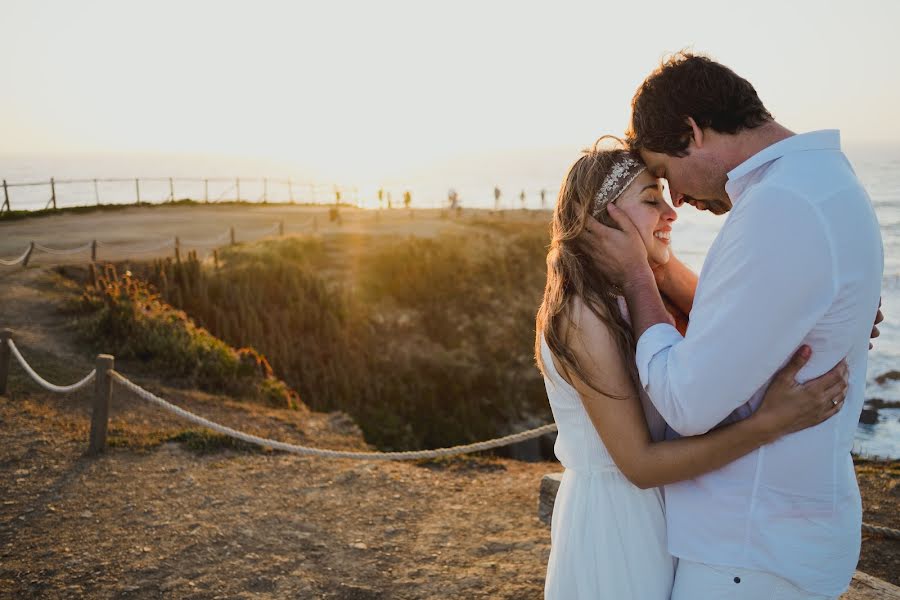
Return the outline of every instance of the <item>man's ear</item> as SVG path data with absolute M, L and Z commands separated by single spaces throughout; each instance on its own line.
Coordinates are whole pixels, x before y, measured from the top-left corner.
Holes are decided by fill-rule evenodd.
M 687 117 L 688 124 L 689 124 L 692 130 L 691 138 L 694 145 L 698 148 L 702 148 L 704 141 L 704 136 L 703 131 L 697 124 L 692 117 Z

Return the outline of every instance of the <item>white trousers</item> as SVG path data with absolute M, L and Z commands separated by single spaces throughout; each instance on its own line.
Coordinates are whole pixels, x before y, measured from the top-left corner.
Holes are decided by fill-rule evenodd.
M 705 564 L 679 559 L 671 600 L 836 600 L 832 597 L 810 593 L 771 573 L 746 569 Z

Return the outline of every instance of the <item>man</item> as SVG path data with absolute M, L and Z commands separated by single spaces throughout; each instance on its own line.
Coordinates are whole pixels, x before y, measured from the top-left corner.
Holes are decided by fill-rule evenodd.
M 819 426 L 790 435 L 704 477 L 666 487 L 669 552 L 680 559 L 672 600 L 698 600 L 728 598 L 835 598 L 847 588 L 857 562 L 860 545 L 861 504 L 850 452 L 863 400 L 869 334 L 878 308 L 884 254 L 878 224 L 870 201 L 840 148 L 838 131 L 795 134 L 771 118 L 751 84 L 720 63 L 684 52 L 671 58 L 646 79 L 635 94 L 629 142 L 653 174 L 668 181 L 673 202 L 729 215 L 710 249 L 698 283 L 678 261 L 656 276 L 668 299 L 690 312 L 690 325 L 684 338 L 673 326 L 647 262 L 646 251 L 631 221 L 614 206 L 609 210 L 621 231 L 591 221 L 585 241 L 598 263 L 623 288 L 637 338 L 637 366 L 643 386 L 672 429 L 680 435 L 700 435 L 723 422 L 744 418 L 757 408 L 773 374 L 804 344 L 812 347 L 812 358 L 799 375 L 801 381 L 818 376 L 846 356 L 850 375 L 845 407 L 839 414 Z

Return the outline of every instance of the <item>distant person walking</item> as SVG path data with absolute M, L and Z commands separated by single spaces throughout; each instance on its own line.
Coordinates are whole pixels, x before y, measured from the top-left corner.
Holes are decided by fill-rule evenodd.
M 541 207 L 543 211 L 546 207 L 546 189 L 542 188 L 540 191 Z
M 459 196 L 457 192 L 454 188 L 450 188 L 448 192 L 448 203 L 450 210 L 456 210 L 459 206 Z
M 524 211 L 525 208 L 526 200 L 526 193 L 523 189 L 520 193 L 520 201 L 521 207 Z
M 500 203 L 501 191 L 499 187 L 495 185 L 494 192 L 494 211 L 498 211 L 500 207 Z
M 411 203 L 411 193 L 408 189 L 404 191 L 403 199 L 404 207 L 409 210 Z

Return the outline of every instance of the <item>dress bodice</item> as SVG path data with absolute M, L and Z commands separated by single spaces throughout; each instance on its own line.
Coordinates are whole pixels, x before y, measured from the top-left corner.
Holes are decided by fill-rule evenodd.
M 614 466 L 612 458 L 593 425 L 575 388 L 558 373 L 552 358 L 552 353 L 543 336 L 541 342 L 541 351 L 545 372 L 544 380 L 551 409 L 558 428 L 558 434 L 554 449 L 555 454 L 563 466 L 572 469 L 593 469 Z M 639 393 L 643 410 L 651 436 L 654 441 L 662 441 L 665 437 L 666 423 L 654 406 L 644 390 L 640 388 Z M 621 302 L 620 306 L 627 321 L 627 310 Z

